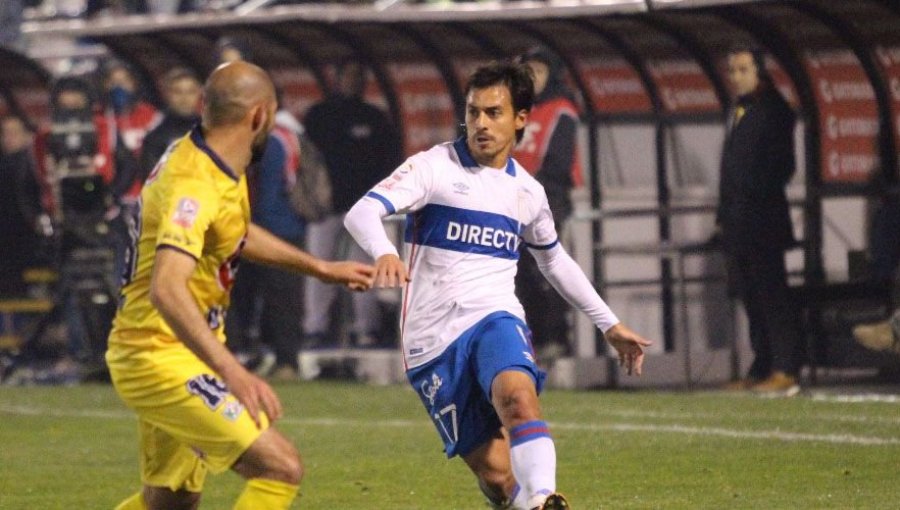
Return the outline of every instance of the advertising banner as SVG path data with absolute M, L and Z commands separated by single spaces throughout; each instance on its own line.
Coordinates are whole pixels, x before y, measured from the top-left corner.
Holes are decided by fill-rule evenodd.
M 591 95 L 590 99 L 596 110 L 602 114 L 631 114 L 652 113 L 652 103 L 637 72 L 622 58 L 605 58 L 589 57 L 578 61 L 578 71 L 586 84 Z
M 398 98 L 403 125 L 405 140 L 404 146 L 408 156 L 429 148 L 438 143 L 453 140 L 457 134 L 454 106 L 443 77 L 434 65 L 426 63 L 398 63 L 389 65 L 387 69 L 393 80 Z
M 815 96 L 819 107 L 819 122 L 821 145 L 821 176 L 823 183 L 862 183 L 867 181 L 878 162 L 877 138 L 879 127 L 874 91 L 857 58 L 849 49 L 840 48 L 809 49 L 803 53 L 805 66 L 813 84 Z

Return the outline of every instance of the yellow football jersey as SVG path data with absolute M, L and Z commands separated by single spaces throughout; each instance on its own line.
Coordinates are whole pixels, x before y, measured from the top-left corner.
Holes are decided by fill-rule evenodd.
M 156 251 L 160 249 L 176 249 L 197 259 L 197 266 L 189 282 L 189 288 L 209 326 L 224 342 L 224 314 L 250 220 L 250 208 L 245 175 L 238 176 L 206 145 L 199 127 L 192 132 L 172 145 L 149 176 L 142 190 L 135 219 L 130 228 L 132 242 L 126 259 L 121 296 L 110 339 L 110 346 L 148 347 L 160 338 L 170 337 L 175 343 L 174 333 L 150 301 L 150 283 Z

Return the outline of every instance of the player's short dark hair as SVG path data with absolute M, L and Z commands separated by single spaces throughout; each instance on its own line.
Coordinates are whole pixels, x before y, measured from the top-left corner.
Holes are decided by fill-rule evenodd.
M 497 85 L 505 85 L 510 91 L 513 109 L 517 112 L 523 110 L 530 111 L 534 101 L 534 93 L 532 73 L 526 65 L 502 62 L 496 62 L 479 67 L 472 75 L 465 89 L 466 96 L 472 89 L 481 89 Z
M 507 62 L 495 62 L 480 67 L 472 74 L 465 89 L 466 97 L 473 89 L 482 89 L 498 85 L 503 85 L 507 87 L 510 93 L 513 109 L 515 113 L 522 111 L 530 112 L 534 102 L 534 89 L 532 72 L 527 65 Z M 517 142 L 521 140 L 524 129 L 516 130 Z

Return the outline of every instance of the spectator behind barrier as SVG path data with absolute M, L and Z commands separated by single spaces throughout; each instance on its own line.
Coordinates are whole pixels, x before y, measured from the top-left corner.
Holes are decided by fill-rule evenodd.
M 366 80 L 366 69 L 358 62 L 346 61 L 336 68 L 337 91 L 310 108 L 303 120 L 309 137 L 324 157 L 332 187 L 333 213 L 307 226 L 306 246 L 311 254 L 322 258 L 345 257 L 359 261 L 370 261 L 369 256 L 345 233 L 342 225 L 343 217 L 353 204 L 378 182 L 389 175 L 402 161 L 402 141 L 400 133 L 383 111 L 365 101 L 363 97 Z M 307 278 L 304 294 L 305 313 L 303 327 L 305 348 L 321 347 L 330 336 L 330 310 L 340 289 L 320 284 L 318 280 Z M 351 297 L 353 308 L 351 336 L 357 346 L 372 346 L 383 340 L 382 319 L 376 293 L 354 293 Z
M 146 135 L 141 152 L 140 165 L 140 173 L 136 181 L 143 182 L 158 162 L 163 154 L 172 142 L 186 135 L 199 120 L 199 112 L 202 84 L 195 74 L 184 68 L 175 68 L 168 72 L 164 79 L 165 95 L 167 107 L 161 121 Z
M 161 121 L 161 115 L 154 106 L 144 100 L 141 88 L 131 69 L 123 63 L 114 60 L 106 63 L 103 70 L 102 83 L 103 95 L 102 99 L 106 121 L 110 128 L 110 142 L 115 151 L 122 144 L 127 151 L 120 152 L 120 165 L 127 164 L 134 167 L 134 178 L 142 175 L 137 166 L 146 133 Z M 135 178 L 123 198 L 123 203 L 130 206 L 138 199 L 143 180 Z
M 36 261 L 44 258 L 38 256 L 40 241 L 38 233 L 40 212 L 40 189 L 35 178 L 35 167 L 31 148 L 32 134 L 24 120 L 14 115 L 8 115 L 0 118 L 0 297 L 21 296 L 27 291 L 22 272 L 27 268 L 34 266 Z
M 545 189 L 557 232 L 562 232 L 573 209 L 570 193 L 574 187 L 582 185 L 583 175 L 577 148 L 577 133 L 579 114 L 572 91 L 565 85 L 565 70 L 559 57 L 543 47 L 536 47 L 517 58 L 519 62 L 528 65 L 534 75 L 535 103 L 529 115 L 522 140 L 515 147 L 513 156 Z M 516 275 L 516 294 L 525 309 L 527 321 L 533 333 L 533 346 L 540 359 L 546 362 L 570 353 L 568 316 L 572 308 L 568 304 L 542 275 L 529 251 L 523 250 Z

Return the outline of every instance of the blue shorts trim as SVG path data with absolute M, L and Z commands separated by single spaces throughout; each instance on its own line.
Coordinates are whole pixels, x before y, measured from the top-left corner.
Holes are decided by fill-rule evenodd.
M 450 458 L 456 455 L 464 456 L 495 436 L 502 425 L 491 401 L 491 386 L 495 377 L 501 372 L 514 370 L 529 374 L 539 394 L 542 390 L 546 374 L 537 367 L 531 343 L 531 332 L 522 320 L 507 312 L 495 312 L 488 315 L 463 333 L 437 358 L 421 366 L 410 369 L 407 373 L 408 380 L 419 396 L 443 441 L 445 454 Z

